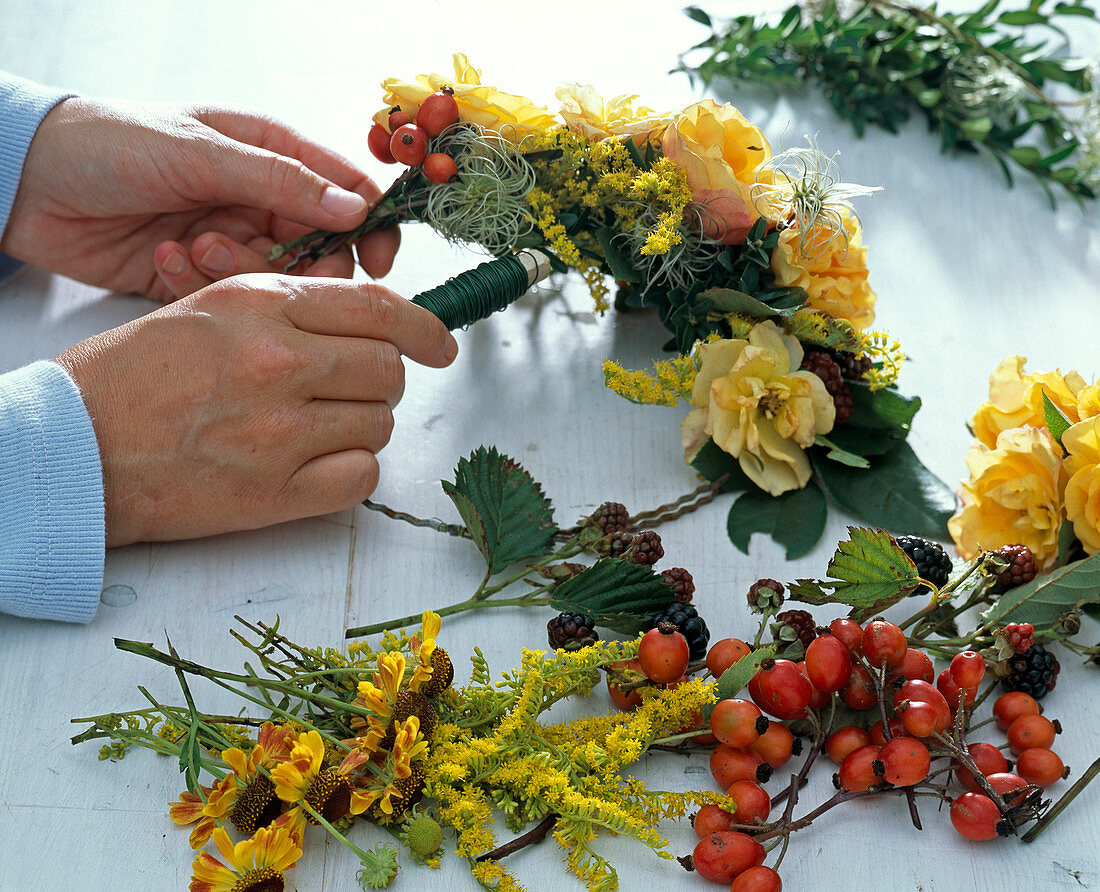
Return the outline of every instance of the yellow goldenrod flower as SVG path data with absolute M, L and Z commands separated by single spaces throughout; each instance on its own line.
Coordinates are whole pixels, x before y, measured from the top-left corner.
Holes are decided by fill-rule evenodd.
M 302 854 L 299 836 L 295 834 L 290 822 L 281 822 L 270 828 L 261 828 L 250 838 L 234 845 L 225 831 L 218 827 L 211 836 L 226 863 L 204 852 L 199 854 L 193 863 L 193 875 L 189 888 L 190 892 L 275 892 L 284 888 L 284 873 L 293 868 Z

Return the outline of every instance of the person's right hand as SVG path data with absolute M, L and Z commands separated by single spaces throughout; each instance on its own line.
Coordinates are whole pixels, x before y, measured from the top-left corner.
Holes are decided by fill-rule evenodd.
M 435 316 L 378 285 L 335 280 L 256 274 L 225 279 L 151 314 L 76 345 L 56 358 L 78 384 L 92 419 L 103 464 L 108 546 L 196 537 L 344 510 L 368 497 L 378 483 L 379 468 L 375 455 L 388 441 L 393 427 L 392 410 L 403 394 L 403 355 L 426 366 L 446 367 L 457 353 L 457 342 Z

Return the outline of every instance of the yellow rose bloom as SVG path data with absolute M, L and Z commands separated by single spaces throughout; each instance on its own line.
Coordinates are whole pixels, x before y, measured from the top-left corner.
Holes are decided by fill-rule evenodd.
M 1044 392 L 1073 424 L 1097 411 L 1080 412 L 1080 408 L 1087 408 L 1095 402 L 1094 410 L 1100 408 L 1096 395 L 1096 385 L 1086 389 L 1085 380 L 1074 370 L 1063 376 L 1059 371 L 1030 374 L 1024 374 L 1025 357 L 1017 355 L 1004 358 L 990 375 L 990 398 L 978 408 L 971 421 L 971 428 L 976 438 L 987 447 L 993 448 L 1001 432 L 1018 426 L 1045 427 L 1045 414 L 1042 396 Z M 1083 397 L 1083 407 L 1078 405 L 1078 397 Z
M 758 168 L 771 157 L 771 149 L 762 132 L 730 104 L 719 105 L 710 99 L 692 105 L 675 117 L 662 136 L 662 153 L 685 170 L 694 200 L 705 207 L 711 219 L 704 232 L 725 244 L 740 244 L 759 215 L 750 196 Z
M 453 89 L 461 121 L 476 124 L 499 133 L 514 142 L 531 133 L 547 130 L 559 125 L 544 106 L 539 106 L 526 97 L 510 94 L 481 83 L 481 71 L 471 65 L 464 54 L 455 53 L 453 77 L 438 74 L 418 75 L 413 83 L 390 77 L 382 82 L 386 107 L 374 116 L 375 121 L 385 126 L 391 109 L 397 105 L 413 117 L 423 100 L 446 85 Z
M 1062 434 L 1062 443 L 1068 454 L 1066 461 L 1066 472 L 1070 475 L 1065 492 L 1065 504 L 1068 521 L 1073 524 L 1075 534 L 1088 554 L 1092 554 L 1100 550 L 1100 414 L 1073 425 Z
M 849 322 L 859 331 L 869 327 L 874 320 L 875 293 L 870 287 L 866 260 L 867 250 L 862 241 L 860 224 L 854 215 L 844 211 L 844 234 L 835 234 L 825 243 L 830 233 L 826 232 L 802 245 L 799 231 L 793 227 L 784 230 L 772 255 L 771 266 L 777 285 L 801 287 L 809 296 L 808 307 Z
M 671 114 L 660 114 L 649 108 L 642 106 L 634 107 L 635 95 L 622 95 L 606 100 L 589 84 L 567 84 L 558 88 L 555 95 L 561 103 L 561 115 L 571 131 L 589 142 L 596 142 L 607 138 L 630 137 L 639 144 L 656 131 L 666 126 L 671 120 Z
M 812 473 L 804 450 L 813 443 L 816 435 L 829 433 L 835 421 L 835 405 L 821 381 L 814 373 L 798 369 L 804 356 L 800 343 L 769 320 L 754 326 L 747 339 L 717 340 L 700 345 L 701 367 L 694 381 L 690 402 L 696 406 L 682 422 L 681 434 L 686 458 L 690 463 L 709 436 L 723 450 L 738 459 L 742 470 L 757 486 L 775 496 L 805 486 Z
M 1056 560 L 1065 484 L 1061 449 L 1046 429 L 1022 427 L 1001 431 L 993 449 L 977 442 L 965 458 L 972 477 L 959 489 L 961 508 L 947 523 L 959 553 L 968 560 L 981 549 L 991 550 L 1005 545 L 1022 544 L 1030 548 L 1040 569 L 1048 569 Z

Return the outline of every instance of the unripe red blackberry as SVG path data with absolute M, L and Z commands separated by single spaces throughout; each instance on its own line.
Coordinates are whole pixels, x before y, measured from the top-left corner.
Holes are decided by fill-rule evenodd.
M 680 603 L 690 603 L 694 593 L 695 587 L 691 573 L 684 568 L 676 567 L 664 571 L 663 580 L 672 587 L 674 598 Z
M 798 639 L 805 649 L 816 637 L 816 624 L 812 616 L 808 611 L 800 609 L 791 609 L 779 613 L 776 617 L 778 627 L 781 631 L 782 626 L 788 626 L 794 630 Z M 776 637 L 782 637 L 778 633 Z
M 590 524 L 597 527 L 606 533 L 613 533 L 626 531 L 631 516 L 623 504 L 615 502 L 605 502 L 585 520 Z
M 593 617 L 577 612 L 566 611 L 561 613 L 547 623 L 548 642 L 551 648 L 572 651 L 594 644 L 600 638 L 594 627 Z
M 836 412 L 835 425 L 843 424 L 850 418 L 853 408 L 853 403 L 850 389 L 844 381 L 840 367 L 828 352 L 820 350 L 808 350 L 804 355 L 801 368 L 815 374 L 823 383 L 834 403 Z
M 1055 687 L 1060 666 L 1055 656 L 1040 645 L 1035 644 L 1026 653 L 1016 655 L 1008 660 L 1010 674 L 1002 680 L 1002 685 L 1006 691 L 1022 691 L 1039 700 Z
M 755 612 L 763 613 L 776 608 L 782 604 L 785 590 L 784 586 L 776 580 L 762 577 L 751 585 L 746 596 L 749 607 Z
M 1026 654 L 1034 645 L 1034 626 L 1029 623 L 1009 623 L 1005 625 L 1004 631 L 1008 644 L 1019 654 Z
M 454 667 L 448 653 L 442 648 L 437 646 L 432 652 L 429 663 L 433 671 L 430 679 L 421 687 L 420 692 L 429 699 L 433 699 L 441 695 L 446 689 L 450 687 L 454 677 Z
M 653 530 L 641 531 L 635 538 L 629 551 L 628 557 L 632 562 L 649 566 L 656 564 L 664 555 L 664 551 L 659 534 Z
M 1038 570 L 1034 557 L 1029 547 L 1021 544 L 1004 546 L 994 551 L 1009 561 L 1009 566 L 999 573 L 996 578 L 997 585 L 1001 591 L 1006 591 L 1032 581 L 1037 574 Z

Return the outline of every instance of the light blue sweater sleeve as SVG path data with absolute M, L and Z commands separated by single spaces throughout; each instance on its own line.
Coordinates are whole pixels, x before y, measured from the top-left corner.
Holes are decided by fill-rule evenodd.
M 96 612 L 102 585 L 105 534 L 102 471 L 93 427 L 77 386 L 60 366 L 44 360 L 0 376 L 0 613 L 87 623 Z M 53 106 L 69 94 L 0 73 L 0 237 L 8 221 L 26 154 L 39 124 Z M 15 265 L 10 259 L 0 255 L 0 278 Z

